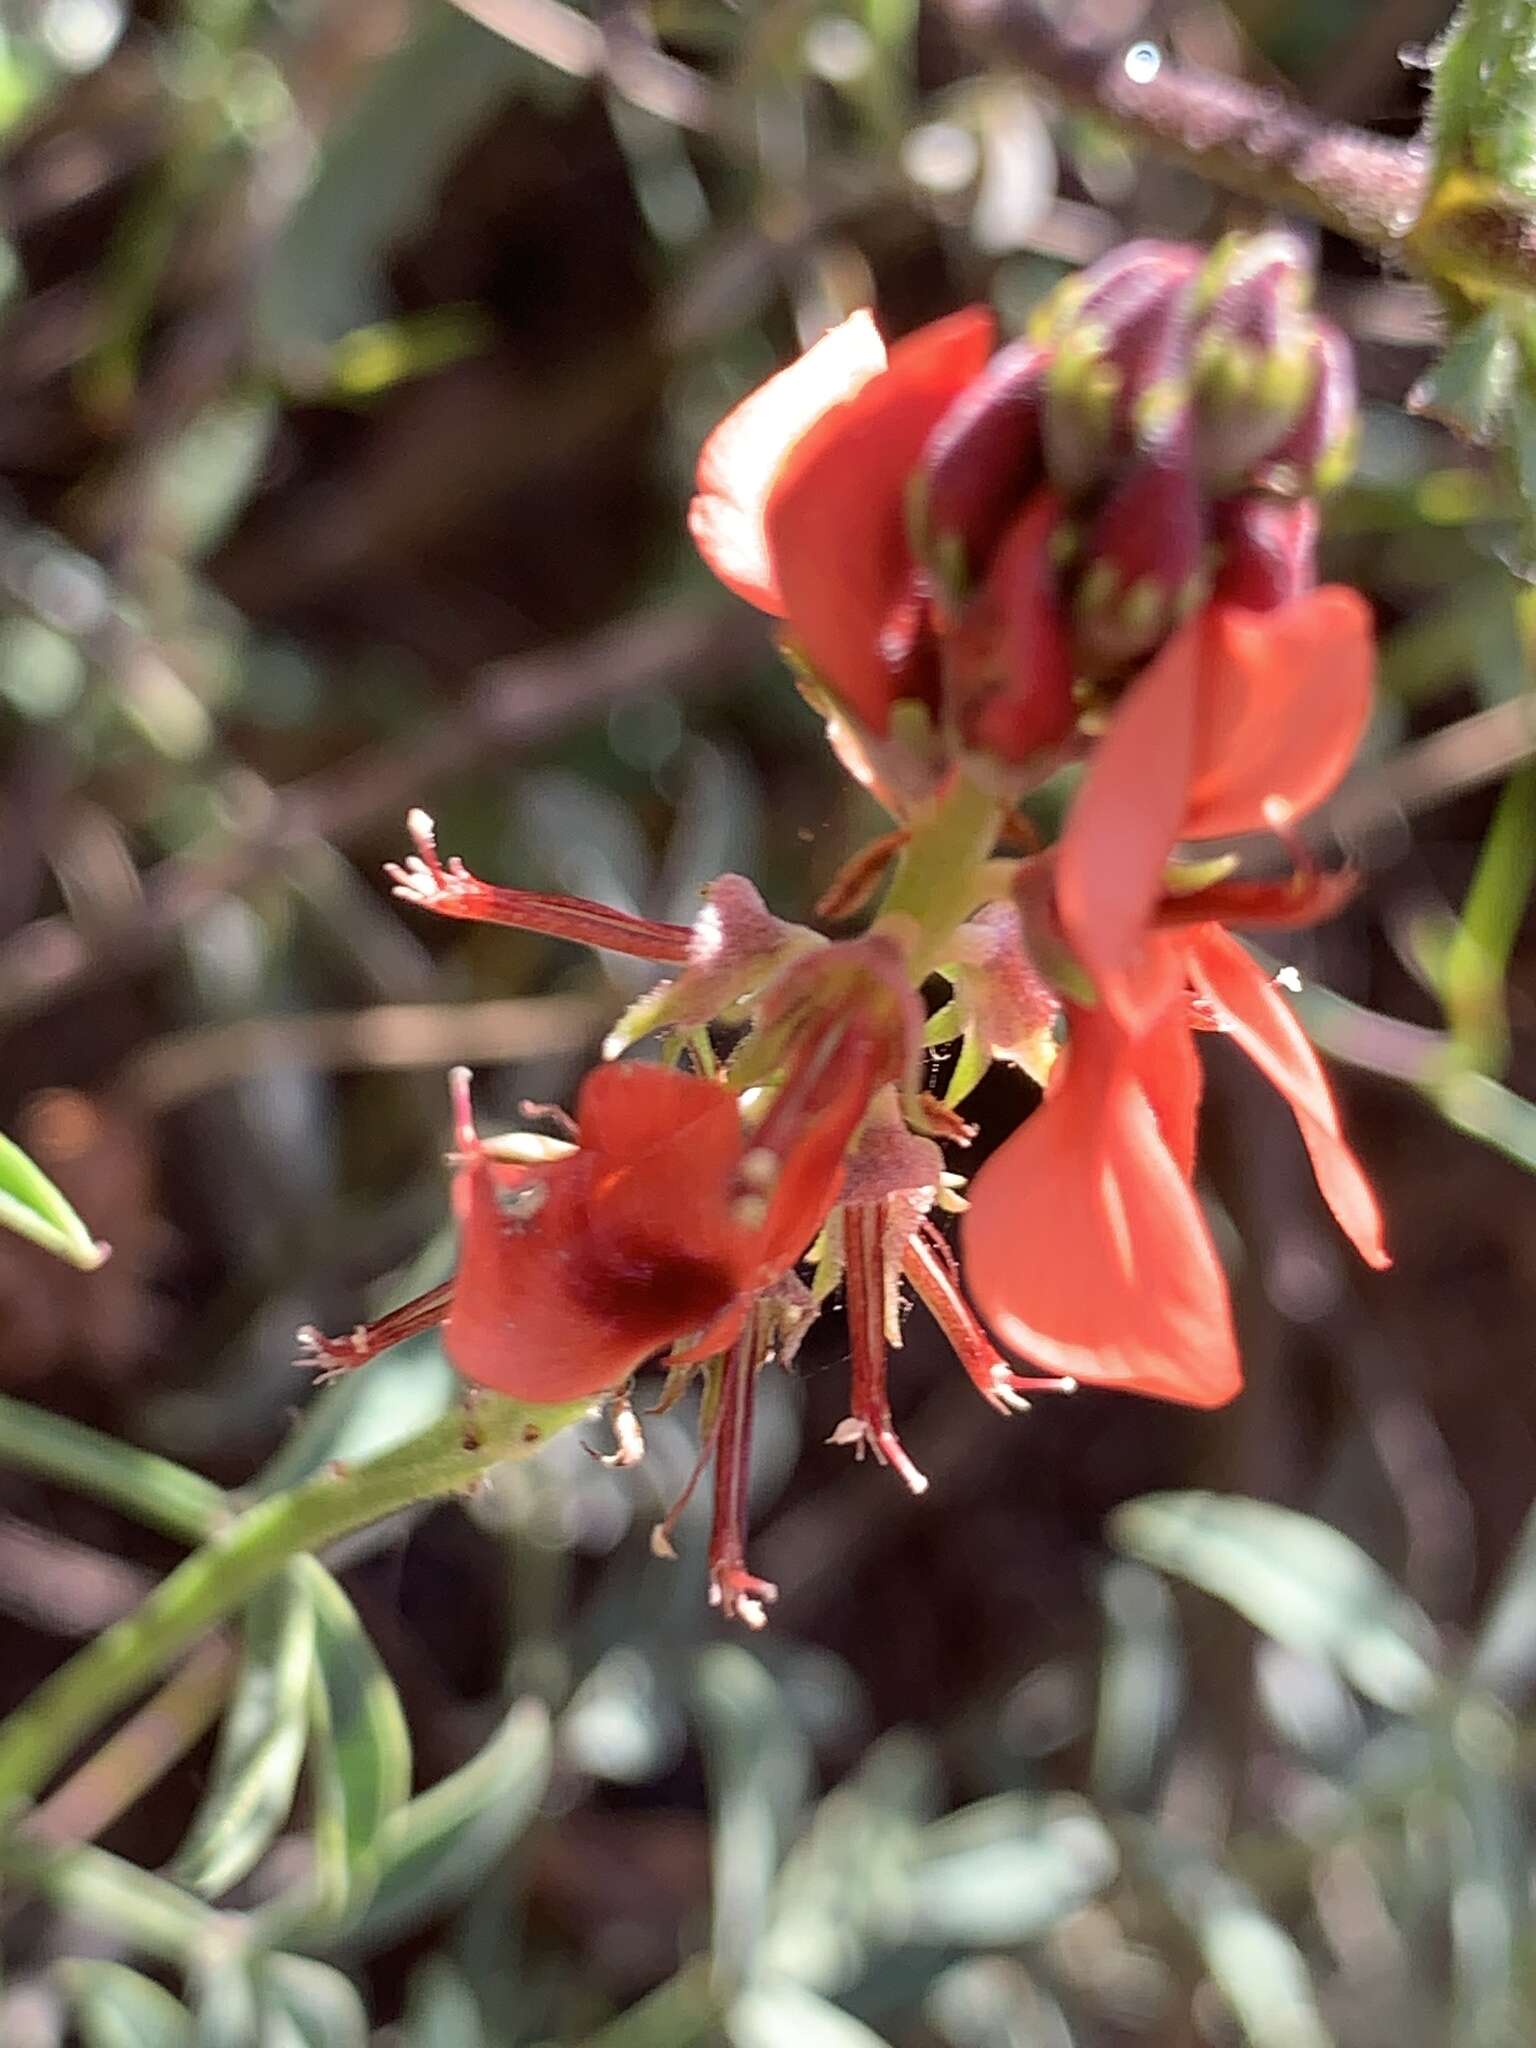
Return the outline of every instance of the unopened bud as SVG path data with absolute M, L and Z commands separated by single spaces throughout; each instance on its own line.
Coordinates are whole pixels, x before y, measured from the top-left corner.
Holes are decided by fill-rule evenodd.
M 1165 456 L 1137 464 L 1111 494 L 1089 532 L 1074 597 L 1075 649 L 1080 670 L 1089 677 L 1111 675 L 1154 652 L 1174 628 L 1205 599 L 1210 584 L 1202 503 L 1188 453 L 1188 422 Z
M 1055 295 L 1045 328 L 1051 349 L 1042 424 L 1046 466 L 1057 489 L 1070 500 L 1090 491 L 1130 451 L 1151 454 L 1160 448 L 1187 405 L 1191 283 L 1198 265 L 1197 253 L 1174 244 L 1138 243 L 1086 271 Z
M 1316 579 L 1315 551 L 1319 517 L 1314 499 L 1283 500 L 1261 495 L 1245 495 L 1215 508 L 1215 534 L 1220 553 L 1214 591 L 1215 599 L 1258 611 L 1271 610 L 1312 588 Z
M 958 609 L 982 573 L 1013 512 L 1017 511 L 1040 477 L 1040 399 L 1047 352 L 1032 342 L 1022 341 L 1006 346 L 948 408 L 929 437 L 913 485 L 910 522 L 913 553 L 929 566 L 948 604 Z
M 1284 496 L 1309 496 L 1333 489 L 1347 477 L 1354 463 L 1358 437 L 1357 385 L 1351 347 L 1345 336 L 1330 321 L 1312 319 L 1309 349 L 1313 364 L 1309 392 L 1293 426 L 1252 479 L 1259 487 Z
M 1035 762 L 1063 744 L 1073 732 L 1072 653 L 1051 545 L 1060 513 L 1054 494 L 1043 489 L 1010 529 L 995 554 L 982 590 L 947 646 L 944 678 L 946 709 L 963 746 L 1015 766 Z
M 1255 237 L 1224 265 L 1229 279 L 1206 305 L 1194 347 L 1194 376 L 1199 462 L 1206 485 L 1217 495 L 1244 486 L 1257 465 L 1272 456 L 1299 422 L 1319 374 L 1299 248 L 1286 237 Z

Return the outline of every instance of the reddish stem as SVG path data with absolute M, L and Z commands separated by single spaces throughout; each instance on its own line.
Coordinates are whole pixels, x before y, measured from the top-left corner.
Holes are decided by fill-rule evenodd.
M 710 1599 L 726 1619 L 735 1619 L 756 1630 L 765 1626 L 764 1606 L 778 1599 L 778 1587 L 749 1573 L 744 1555 L 748 1512 L 752 1424 L 757 1373 L 761 1362 L 758 1318 L 753 1315 L 725 1360 L 715 1432 L 715 1475 L 714 1508 L 709 1547 Z
M 443 1323 L 450 1309 L 455 1285 L 450 1279 L 373 1321 L 358 1325 L 346 1336 L 328 1338 L 312 1325 L 303 1326 L 296 1334 L 304 1354 L 297 1363 L 317 1369 L 321 1380 L 361 1367 L 391 1348 Z
M 1026 1391 L 1073 1391 L 1077 1383 L 1069 1378 L 1024 1377 L 1014 1372 L 993 1344 L 961 1291 L 957 1269 L 948 1245 L 932 1224 L 925 1221 L 903 1247 L 903 1274 L 938 1325 L 979 1393 L 1001 1413 L 1019 1412 L 1029 1405 L 1020 1396 Z
M 687 963 L 692 935 L 688 927 L 651 921 L 582 898 L 512 889 L 487 883 L 470 873 L 457 856 L 444 862 L 436 848 L 433 822 L 424 811 L 412 810 L 407 821 L 416 851 L 403 862 L 385 864 L 397 898 L 438 915 L 554 936 L 615 953 L 673 964 Z
M 915 1494 L 924 1493 L 929 1483 L 903 1450 L 894 1430 L 887 1394 L 886 1275 L 885 1245 L 888 1203 L 883 1201 L 849 1204 L 844 1208 L 845 1296 L 852 1355 L 851 1415 L 834 1434 L 833 1441 L 854 1444 L 861 1453 L 866 1444 L 879 1462 L 892 1465 Z

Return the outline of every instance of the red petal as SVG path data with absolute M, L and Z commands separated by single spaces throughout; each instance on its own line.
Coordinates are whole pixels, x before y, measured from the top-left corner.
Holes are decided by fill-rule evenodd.
M 1221 837 L 1265 829 L 1265 800 L 1278 797 L 1298 815 L 1313 809 L 1335 790 L 1350 765 L 1370 717 L 1374 663 L 1371 611 L 1363 598 L 1351 588 L 1331 584 L 1269 612 L 1252 612 L 1221 604 L 1209 608 L 1201 678 L 1201 703 L 1189 808 L 1182 837 Z
M 1187 1003 L 1176 1002 L 1166 1007 L 1151 1028 L 1137 1039 L 1134 1056 L 1136 1078 L 1154 1109 L 1160 1133 L 1186 1180 L 1192 1179 L 1195 1167 L 1198 1114 L 1203 1091 L 1203 1069 L 1187 1014 Z
M 1043 1367 L 1078 1379 L 1202 1407 L 1218 1406 L 1237 1394 L 1241 1373 L 1225 1278 L 1197 1199 L 1159 1130 L 1152 1105 L 1131 1072 L 1122 1036 L 1097 1020 L 1079 1031 L 1045 1103 L 974 1178 L 962 1227 L 963 1267 L 968 1290 L 1002 1342 Z
M 1071 692 L 1073 676 L 1071 645 L 1048 547 L 1063 510 L 1053 491 L 1037 491 L 1007 529 L 996 550 L 983 587 L 952 640 L 948 678 L 959 727 L 967 743 L 1017 765 L 1063 743 L 1073 732 L 1076 714 Z M 966 668 L 979 657 L 981 674 L 978 685 L 968 683 Z
M 697 492 L 688 512 L 689 529 L 706 562 L 726 585 L 761 609 L 781 617 L 785 609 L 764 535 L 763 517 L 769 494 L 788 454 L 813 425 L 886 367 L 886 351 L 870 313 L 862 309 L 821 337 L 798 360 L 770 378 L 726 416 L 704 443 L 697 468 Z
M 1343 1136 L 1335 1100 L 1317 1057 L 1288 1004 L 1250 955 L 1224 929 L 1211 924 L 1190 935 L 1188 966 L 1194 989 L 1215 1012 L 1220 1028 L 1228 1033 L 1292 1107 L 1321 1192 L 1339 1224 L 1368 1264 L 1380 1270 L 1392 1263 L 1384 1245 L 1382 1219 L 1370 1183 Z
M 603 1243 L 672 1244 L 684 1253 L 720 1262 L 744 1262 L 746 1237 L 732 1222 L 726 1192 L 741 1159 L 743 1143 L 737 1099 L 719 1083 L 669 1068 L 633 1063 L 598 1067 L 582 1083 L 576 1108 L 584 1155 L 592 1161 L 593 1175 L 588 1201 L 590 1231 Z
M 888 370 L 822 419 L 798 443 L 773 484 L 762 522 L 792 638 L 820 677 L 869 728 L 883 735 L 887 727 L 893 682 L 880 647 L 882 627 L 903 592 L 911 566 L 905 531 L 905 488 L 931 428 L 956 393 L 985 365 L 995 332 L 992 315 L 974 308 L 926 327 L 892 348 Z
M 1183 822 L 1193 760 L 1200 689 L 1201 620 L 1195 619 L 1178 632 L 1128 689 L 1091 759 L 1059 845 L 1056 874 L 1056 903 L 1065 938 L 1111 1006 L 1119 1009 L 1120 984 L 1153 918 L 1169 853 Z

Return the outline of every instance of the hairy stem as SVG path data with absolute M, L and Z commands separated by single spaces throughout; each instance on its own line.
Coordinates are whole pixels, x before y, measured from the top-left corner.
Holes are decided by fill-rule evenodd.
M 1485 179 L 1471 204 L 1462 193 L 1453 205 L 1426 206 L 1431 184 L 1430 151 L 1419 141 L 1396 141 L 1321 119 L 1281 94 L 1181 63 L 1147 41 L 1109 47 L 1077 39 L 1069 30 L 1073 10 L 1043 6 L 1036 0 L 942 0 L 955 27 L 985 50 L 1037 79 L 1067 106 L 1094 114 L 1139 144 L 1189 167 L 1214 184 L 1311 217 L 1431 278 L 1474 293 L 1536 290 L 1536 226 L 1518 193 Z

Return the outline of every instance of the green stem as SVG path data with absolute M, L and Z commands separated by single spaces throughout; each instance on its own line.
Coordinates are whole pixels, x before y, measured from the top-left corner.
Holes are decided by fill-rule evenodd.
M 498 1462 L 529 1456 L 591 1406 L 537 1407 L 500 1397 L 481 1397 L 470 1410 L 457 1410 L 402 1446 L 353 1468 L 329 1468 L 295 1489 L 256 1504 L 216 1530 L 134 1613 L 83 1648 L 0 1726 L 0 1812 L 32 1795 L 113 1710 L 144 1690 L 172 1660 L 213 1624 L 231 1613 L 286 1562 L 413 1503 L 461 1492 Z
M 1495 1076 L 1506 1067 L 1510 1045 L 1504 988 L 1509 959 L 1536 880 L 1536 768 L 1527 767 L 1511 778 L 1500 795 L 1461 914 L 1438 967 L 1438 988 L 1453 1038 L 1468 1065 Z
M 0 1394 L 0 1465 L 19 1467 L 102 1500 L 162 1532 L 194 1543 L 206 1540 L 229 1516 L 229 1502 L 220 1488 L 171 1461 L 107 1437 L 83 1425 Z
M 1003 803 L 957 772 L 925 814 L 918 813 L 881 908 L 880 923 L 891 918 L 909 918 L 918 930 L 909 950 L 914 978 L 920 982 L 943 959 L 954 930 L 985 896 L 985 868 L 996 842 L 1004 810 Z

